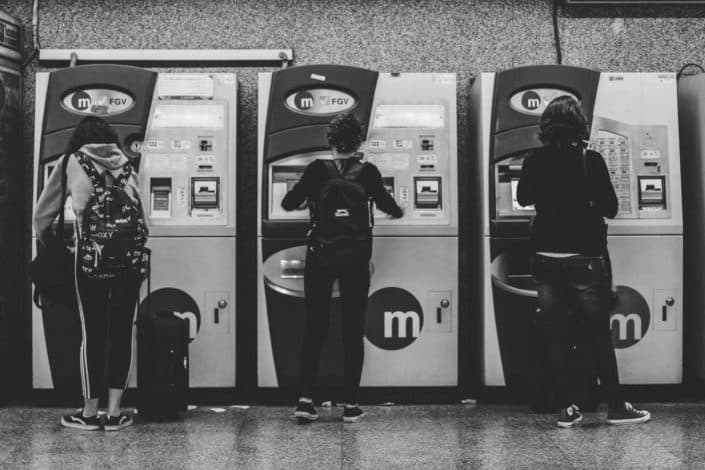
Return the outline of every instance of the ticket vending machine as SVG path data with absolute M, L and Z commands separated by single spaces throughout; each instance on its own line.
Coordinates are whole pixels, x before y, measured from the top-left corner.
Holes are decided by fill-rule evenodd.
M 97 115 L 107 120 L 118 133 L 121 145 L 128 157 L 135 158 L 142 199 L 150 232 L 152 294 L 148 302 L 146 282 L 142 287 L 140 309 L 168 310 L 189 321 L 192 339 L 190 350 L 190 387 L 234 387 L 234 243 L 234 192 L 230 185 L 235 179 L 235 135 L 236 76 L 232 74 L 185 74 L 157 73 L 141 68 L 104 64 L 80 66 L 37 74 L 35 145 L 34 202 L 38 198 L 50 173 L 55 170 L 75 125 L 86 115 Z M 33 304 L 32 316 L 33 354 L 33 389 L 54 389 L 66 396 L 80 394 L 78 355 L 81 338 L 76 311 L 45 300 L 43 311 Z M 65 210 L 68 234 L 72 229 L 73 215 L 69 197 Z M 133 371 L 131 385 L 135 385 L 136 375 Z M 211 360 L 217 353 L 219 361 Z
M 325 138 L 329 121 L 340 112 L 353 112 L 366 127 L 366 141 L 362 150 L 365 159 L 380 168 L 386 188 L 405 211 L 404 218 L 392 220 L 376 210 L 370 291 L 365 322 L 365 357 L 361 383 L 363 387 L 452 387 L 457 385 L 458 278 L 456 81 L 455 74 L 390 74 L 343 66 L 313 65 L 259 75 L 259 204 L 258 343 L 258 386 L 292 388 L 298 384 L 299 358 L 305 318 L 303 279 L 309 218 L 307 207 L 287 213 L 280 206 L 283 196 L 297 182 L 307 164 L 318 158 L 332 158 Z M 318 386 L 340 385 L 342 376 L 341 310 L 338 289 L 334 286 L 328 337 L 322 349 Z
M 156 311 L 166 309 L 189 319 L 191 327 L 191 342 L 189 346 L 189 383 L 191 387 L 208 388 L 235 388 L 235 262 L 236 231 L 235 222 L 236 194 L 236 116 L 237 82 L 235 74 L 195 74 L 159 73 L 153 97 L 142 152 L 139 176 L 139 185 L 150 233 L 149 247 L 152 251 L 152 279 L 151 308 Z M 148 301 L 142 300 L 142 308 L 148 308 Z
M 619 199 L 619 212 L 615 220 L 609 220 L 608 242 L 619 299 L 611 314 L 612 337 L 616 350 L 621 382 L 627 384 L 673 384 L 682 382 L 682 247 L 683 241 L 677 107 L 675 75 L 668 73 L 605 73 L 565 66 L 532 66 L 479 75 L 471 89 L 471 141 L 475 144 L 473 158 L 477 166 L 476 193 L 482 200 L 483 263 L 478 277 L 482 279 L 484 295 L 482 383 L 487 386 L 503 386 L 520 393 L 527 384 L 528 354 L 532 344 L 530 319 L 537 306 L 537 294 L 529 269 L 530 247 L 528 241 L 533 208 L 520 206 L 516 200 L 516 189 L 524 156 L 541 145 L 537 135 L 539 118 L 550 101 L 557 96 L 570 95 L 579 100 L 591 126 L 591 147 L 603 154 Z
M 24 347 L 18 331 L 22 331 L 25 316 L 21 315 L 22 307 L 22 298 L 18 294 L 24 287 L 22 276 L 18 276 L 24 269 L 25 239 L 20 228 L 23 223 L 25 215 L 23 178 L 24 162 L 22 149 L 21 62 L 21 23 L 0 10 L 0 271 L 0 343 L 0 369 L 6 371 L 7 377 L 19 378 L 22 374 L 18 369 L 20 365 L 16 359 L 17 351 Z M 0 399 L 15 386 L 17 379 L 1 381 L 0 386 Z
M 687 313 L 687 327 L 685 331 L 685 376 L 702 384 L 705 380 L 705 291 L 702 286 L 702 281 L 705 277 L 705 265 L 702 261 L 705 255 L 705 184 L 705 74 L 681 76 L 678 82 L 678 94 L 679 122 L 684 192 L 684 253 L 685 257 L 684 308 Z

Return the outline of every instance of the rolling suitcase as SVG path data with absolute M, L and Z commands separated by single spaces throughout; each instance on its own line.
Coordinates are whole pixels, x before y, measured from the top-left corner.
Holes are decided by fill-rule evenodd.
M 148 419 L 175 419 L 179 412 L 187 410 L 188 372 L 188 355 L 189 325 L 188 320 L 181 319 L 168 310 L 145 314 L 140 320 L 138 331 L 138 408 L 140 415 Z
M 148 283 L 146 312 L 140 312 L 138 328 L 138 409 L 141 416 L 148 420 L 160 420 L 177 418 L 179 412 L 187 410 L 187 397 L 189 377 L 188 346 L 190 338 L 189 331 L 189 321 L 175 315 L 173 311 L 161 310 L 153 312 L 150 299 L 151 291 L 151 251 L 148 251 L 147 279 Z

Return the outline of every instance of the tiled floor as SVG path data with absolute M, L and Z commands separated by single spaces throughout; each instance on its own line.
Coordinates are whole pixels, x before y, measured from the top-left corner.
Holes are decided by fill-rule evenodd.
M 705 404 L 649 404 L 655 419 L 650 423 L 633 426 L 610 426 L 603 423 L 604 413 L 590 413 L 578 429 L 557 429 L 553 416 L 528 414 L 523 407 L 476 405 L 365 407 L 367 415 L 360 423 L 342 424 L 339 409 L 319 409 L 320 421 L 309 425 L 297 425 L 291 416 L 292 409 L 279 407 L 226 408 L 220 414 L 206 407 L 189 411 L 179 422 L 139 424 L 115 433 L 75 431 L 61 428 L 58 417 L 66 410 L 13 408 L 0 409 L 0 468 L 65 469 L 99 468 L 164 469 L 216 469 L 253 468 L 276 469 L 352 469 L 417 468 L 421 469 L 582 468 L 705 468 Z

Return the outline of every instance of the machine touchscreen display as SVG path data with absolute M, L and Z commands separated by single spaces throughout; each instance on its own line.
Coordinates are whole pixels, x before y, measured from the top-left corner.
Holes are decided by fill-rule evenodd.
M 189 128 L 202 128 L 219 129 L 223 128 L 225 119 L 224 106 L 219 104 L 195 105 L 171 104 L 158 104 L 153 116 L 152 128 L 170 128 L 174 127 Z
M 409 128 L 432 129 L 444 128 L 444 105 L 378 105 L 375 111 L 374 122 L 374 128 Z

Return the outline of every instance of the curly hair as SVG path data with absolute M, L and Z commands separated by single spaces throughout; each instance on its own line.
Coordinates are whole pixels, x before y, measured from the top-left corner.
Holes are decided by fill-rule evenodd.
M 561 146 L 577 142 L 584 141 L 589 139 L 589 133 L 585 116 L 578 102 L 574 98 L 564 95 L 556 98 L 551 101 L 543 113 L 540 120 L 538 137 L 544 145 L 557 146 Z
M 84 144 L 115 144 L 119 145 L 119 138 L 116 132 L 107 121 L 99 117 L 93 116 L 85 116 L 78 124 L 74 130 L 72 135 L 65 149 L 64 153 L 68 155 L 77 152 Z
M 346 113 L 337 115 L 330 123 L 327 133 L 327 139 L 330 147 L 340 153 L 346 154 L 357 151 L 360 147 L 363 141 L 363 130 L 362 125 L 358 119 L 352 114 Z

